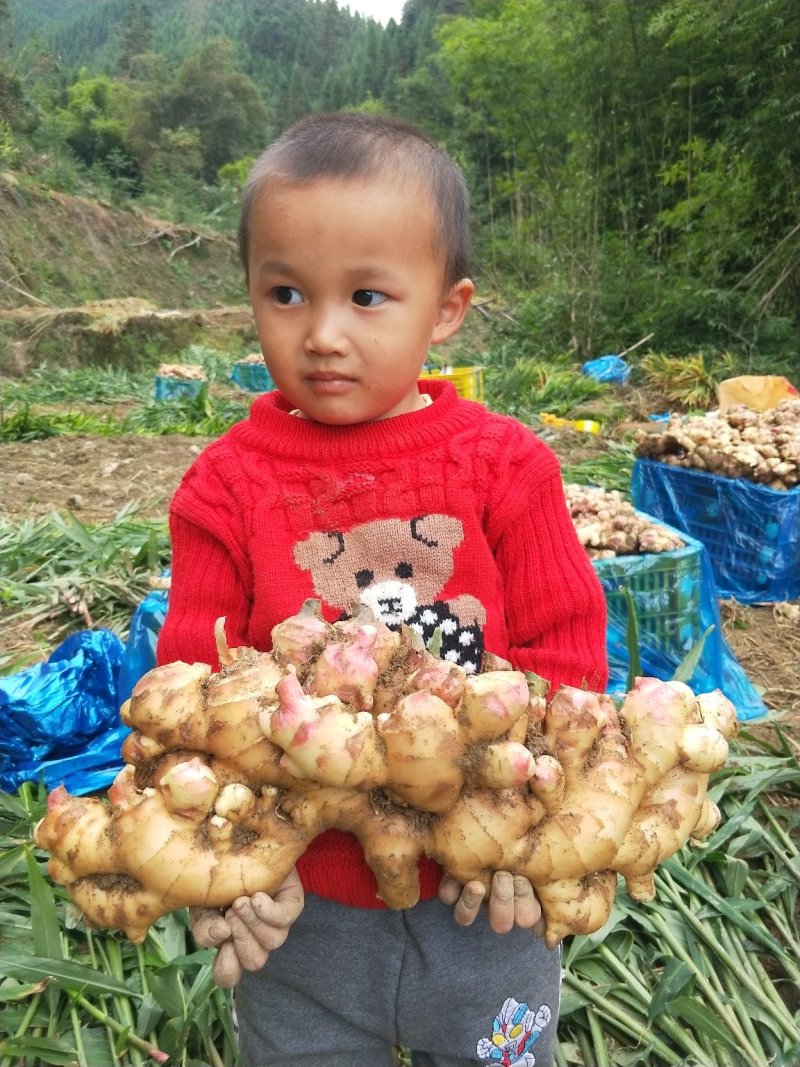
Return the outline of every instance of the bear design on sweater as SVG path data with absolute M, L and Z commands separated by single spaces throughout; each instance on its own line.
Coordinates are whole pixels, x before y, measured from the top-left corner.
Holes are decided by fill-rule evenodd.
M 440 657 L 462 666 L 469 674 L 479 670 L 483 653 L 483 630 L 487 614 L 480 601 L 466 593 L 447 600 L 439 597 L 454 571 L 453 551 L 463 541 L 463 526 L 457 518 L 441 514 L 426 514 L 406 520 L 388 519 L 369 522 L 345 531 L 314 532 L 294 546 L 294 556 L 298 566 L 310 573 L 315 593 L 320 599 L 348 615 L 356 603 L 367 604 L 388 627 L 397 629 L 404 624 L 417 631 L 427 645 L 437 628 L 441 631 Z

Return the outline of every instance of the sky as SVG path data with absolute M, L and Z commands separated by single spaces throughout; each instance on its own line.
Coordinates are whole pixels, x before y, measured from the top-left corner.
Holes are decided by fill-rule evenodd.
M 399 24 L 405 0 L 339 0 L 339 8 L 349 7 L 352 14 L 358 13 L 376 20 L 384 25 L 393 17 Z

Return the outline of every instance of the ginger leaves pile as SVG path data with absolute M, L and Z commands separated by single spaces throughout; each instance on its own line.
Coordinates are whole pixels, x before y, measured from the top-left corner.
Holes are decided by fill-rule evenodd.
M 669 465 L 696 469 L 731 478 L 742 478 L 779 490 L 789 490 L 800 484 L 800 399 L 787 399 L 765 412 L 758 412 L 744 405 L 737 405 L 721 412 L 683 418 L 674 414 L 660 432 L 641 431 L 637 434 L 635 451 L 637 456 L 654 459 Z
M 223 620 L 216 627 L 222 670 L 179 662 L 153 669 L 137 685 L 122 715 L 133 729 L 122 749 L 127 764 L 108 791 L 108 800 L 70 796 L 62 787 L 50 793 L 47 816 L 35 827 L 35 842 L 51 854 L 49 869 L 94 927 L 121 929 L 138 942 L 158 917 L 183 906 L 228 906 L 238 895 L 276 891 L 313 838 L 331 826 L 357 835 L 384 902 L 391 908 L 413 907 L 419 896 L 417 858 L 426 854 L 462 883 L 506 869 L 530 878 L 541 901 L 550 947 L 569 933 L 590 933 L 606 923 L 621 873 L 633 898 L 646 901 L 654 895 L 653 870 L 691 838 L 699 841 L 715 828 L 720 814 L 705 795 L 709 773 L 723 765 L 736 725 L 735 709 L 719 691 L 696 696 L 682 683 L 640 678 L 618 710 L 611 697 L 564 686 L 547 702 L 547 683 L 489 655 L 475 676 L 431 654 L 413 631 L 391 632 L 365 608 L 354 618 L 329 625 L 313 600 L 274 629 L 272 653 L 226 647 Z

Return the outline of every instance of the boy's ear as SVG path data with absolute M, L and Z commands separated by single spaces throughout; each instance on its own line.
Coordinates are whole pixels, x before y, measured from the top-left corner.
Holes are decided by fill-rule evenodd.
M 457 332 L 464 320 L 469 309 L 472 296 L 474 292 L 474 283 L 467 277 L 457 282 L 446 292 L 441 301 L 437 318 L 431 337 L 431 344 L 441 343 Z

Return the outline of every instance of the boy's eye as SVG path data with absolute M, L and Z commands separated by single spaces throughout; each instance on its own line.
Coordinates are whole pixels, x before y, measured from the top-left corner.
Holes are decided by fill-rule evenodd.
M 287 286 L 276 286 L 272 291 L 275 302 L 281 305 L 287 306 L 302 303 L 302 296 L 298 290 L 293 287 Z
M 352 300 L 355 304 L 361 307 L 373 307 L 383 303 L 387 299 L 386 294 L 379 291 L 368 289 L 360 289 L 353 292 Z

